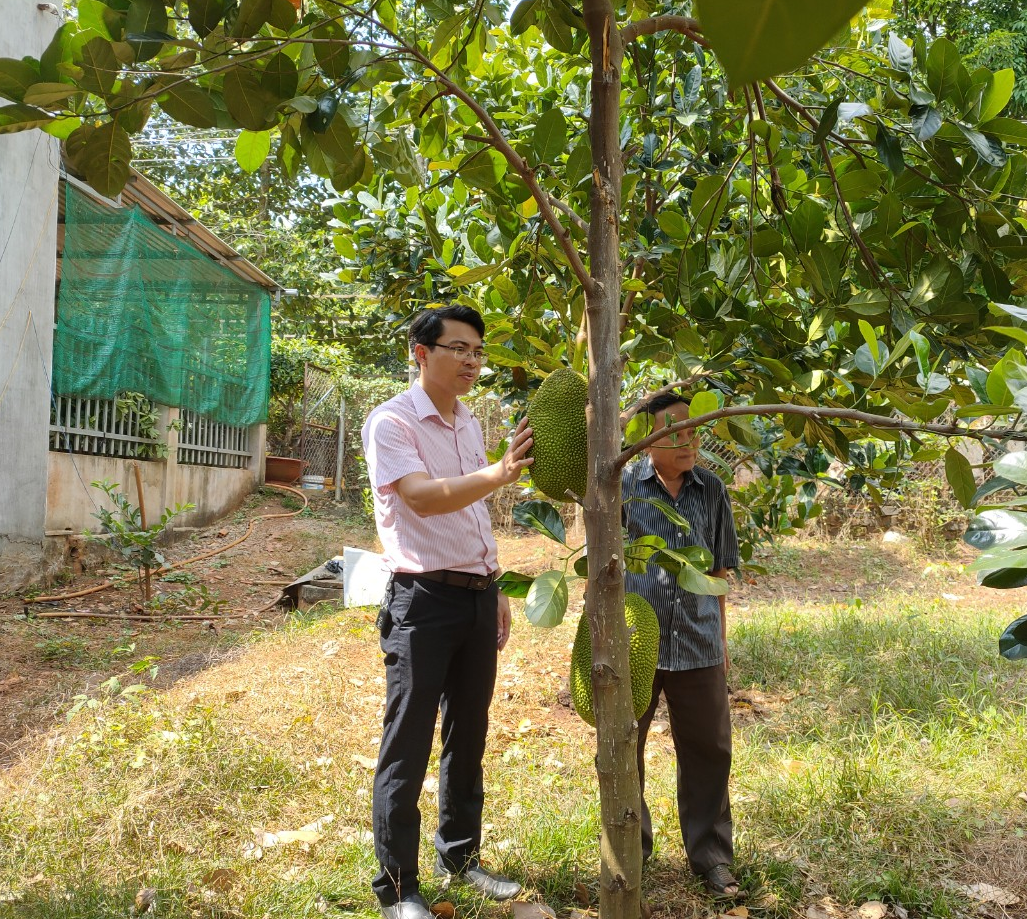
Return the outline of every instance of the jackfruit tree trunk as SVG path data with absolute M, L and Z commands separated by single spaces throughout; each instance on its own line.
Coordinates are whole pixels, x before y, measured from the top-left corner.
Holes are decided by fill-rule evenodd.
M 586 612 L 590 619 L 597 737 L 596 763 L 599 781 L 602 820 L 600 910 L 601 919 L 638 919 L 640 908 L 641 850 L 640 824 L 641 804 L 636 759 L 637 730 L 630 686 L 628 636 L 624 618 L 620 474 L 615 462 L 620 450 L 619 402 L 622 371 L 619 356 L 619 320 L 621 289 L 619 222 L 622 167 L 619 137 L 622 47 L 612 4 L 607 0 L 584 0 L 583 13 L 590 40 L 592 66 L 590 134 L 593 168 L 588 250 L 591 283 L 586 293 L 589 358 L 589 403 L 588 428 L 590 467 L 584 514 L 589 562 Z

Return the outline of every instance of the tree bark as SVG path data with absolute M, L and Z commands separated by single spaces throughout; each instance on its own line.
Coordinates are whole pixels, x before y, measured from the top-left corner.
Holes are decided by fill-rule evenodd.
M 597 731 L 597 768 L 600 790 L 602 830 L 601 841 L 600 913 L 603 919 L 638 919 L 640 908 L 641 852 L 641 800 L 636 760 L 637 724 L 634 718 L 630 682 L 627 626 L 624 619 L 620 473 L 617 461 L 620 450 L 619 400 L 620 396 L 619 321 L 621 290 L 619 223 L 622 164 L 619 140 L 622 46 L 611 0 L 584 0 L 583 13 L 590 40 L 592 67 L 590 133 L 593 173 L 588 239 L 588 260 L 592 283 L 586 293 L 589 370 L 588 438 L 591 465 L 584 514 L 590 566 L 585 610 L 589 618 L 593 652 L 592 674 Z

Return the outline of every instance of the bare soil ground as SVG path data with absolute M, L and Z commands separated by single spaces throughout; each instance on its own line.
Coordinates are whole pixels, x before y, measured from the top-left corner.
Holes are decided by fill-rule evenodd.
M 140 616 L 140 591 L 128 572 L 109 565 L 95 567 L 48 590 L 50 594 L 70 594 L 120 576 L 120 586 L 65 600 L 26 602 L 30 594 L 0 598 L 0 769 L 11 762 L 29 738 L 50 728 L 77 695 L 94 693 L 110 677 L 138 682 L 148 677 L 130 672 L 129 665 L 149 657 L 158 668 L 152 682 L 162 690 L 229 658 L 247 632 L 279 628 L 289 611 L 283 606 L 271 606 L 285 584 L 350 546 L 378 550 L 375 532 L 355 509 L 335 506 L 327 497 L 311 492 L 311 507 L 292 517 L 255 518 L 298 510 L 299 501 L 270 492 L 255 495 L 240 511 L 172 546 L 166 553 L 170 563 L 185 560 L 231 544 L 253 528 L 242 543 L 183 569 L 172 581 L 155 581 L 169 611 L 199 617 L 187 620 Z M 749 603 L 771 601 L 801 603 L 847 603 L 885 591 L 917 593 L 927 591 L 947 604 L 971 607 L 977 603 L 1018 605 L 1022 591 L 986 591 L 961 569 L 974 554 L 957 542 L 928 558 L 908 544 L 884 545 L 878 537 L 860 542 L 786 541 L 759 559 L 767 574 L 745 573 L 733 587 L 730 603 L 734 614 L 744 616 Z M 535 574 L 551 565 L 556 545 L 533 531 L 517 528 L 498 534 L 501 564 L 506 568 Z M 737 698 L 736 709 L 741 718 L 765 701 Z

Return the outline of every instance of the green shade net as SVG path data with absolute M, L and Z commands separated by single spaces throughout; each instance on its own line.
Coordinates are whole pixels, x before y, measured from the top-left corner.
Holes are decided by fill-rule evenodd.
M 270 295 L 264 288 L 243 280 L 185 242 L 156 227 L 139 207 L 116 209 L 101 205 L 66 183 L 66 225 L 54 352 L 53 388 L 60 395 L 111 399 L 121 392 L 140 392 L 152 401 L 189 410 L 228 424 L 243 425 L 266 421 L 269 390 L 270 342 Z

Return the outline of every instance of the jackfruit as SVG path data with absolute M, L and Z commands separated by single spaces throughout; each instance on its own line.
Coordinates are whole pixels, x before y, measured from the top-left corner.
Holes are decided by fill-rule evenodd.
M 625 618 L 630 633 L 629 644 L 629 662 L 634 715 L 637 720 L 645 713 L 651 703 L 653 682 L 658 659 L 659 641 L 659 624 L 653 607 L 641 596 L 629 593 L 625 595 Z M 583 614 L 579 621 L 572 651 L 570 679 L 570 689 L 576 712 L 589 724 L 595 727 L 595 717 L 591 676 L 592 664 L 592 653 L 588 617 Z
M 552 372 L 545 378 L 527 409 L 528 424 L 533 430 L 534 441 L 531 454 L 535 461 L 529 468 L 535 487 L 553 500 L 566 501 L 568 489 L 582 498 L 586 492 L 588 463 L 587 425 L 585 411 L 588 399 L 588 388 L 586 380 L 571 368 L 562 368 Z

